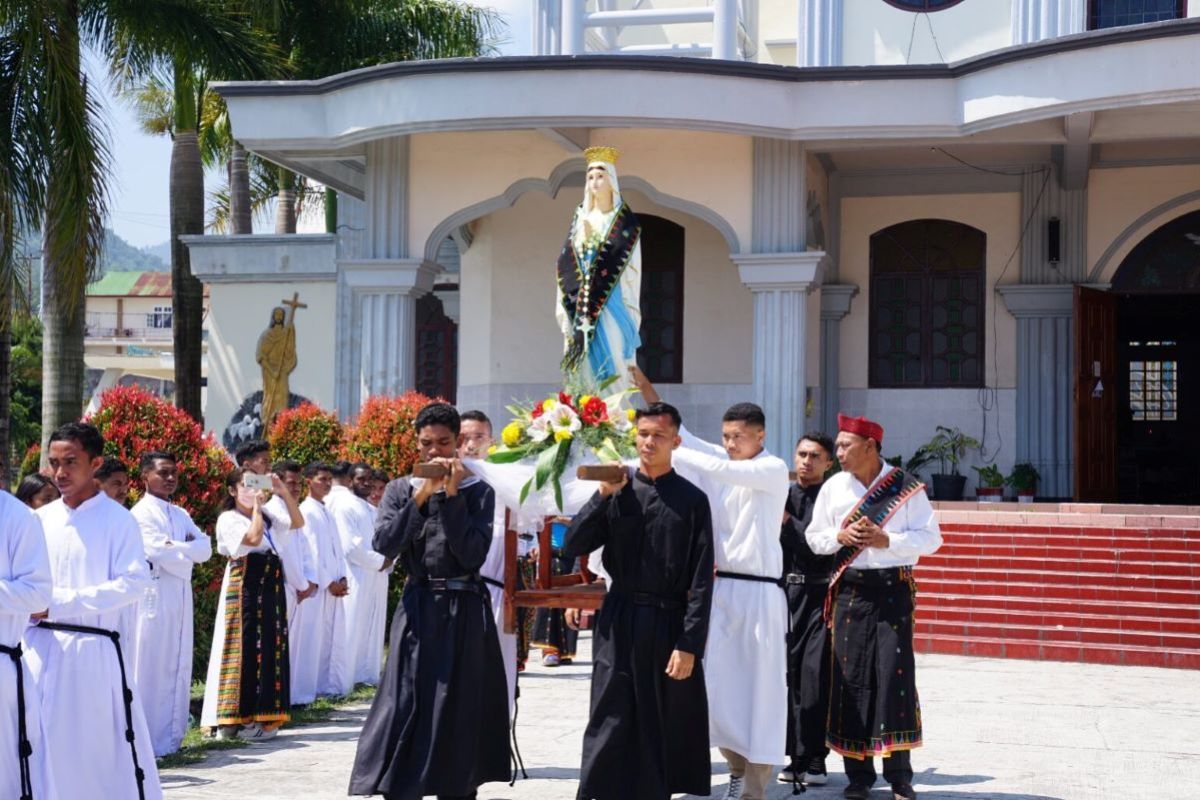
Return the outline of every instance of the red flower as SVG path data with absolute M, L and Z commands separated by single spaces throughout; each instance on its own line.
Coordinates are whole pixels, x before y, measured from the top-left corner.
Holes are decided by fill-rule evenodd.
M 559 393 L 559 403 L 565 405 L 575 410 L 575 406 L 573 404 L 572 397 L 565 392 L 561 391 Z
M 531 418 L 536 419 L 543 415 L 544 412 L 543 405 L 540 401 L 539 403 L 535 404 L 531 412 Z
M 607 407 L 604 401 L 597 397 L 590 397 L 580 413 L 580 417 L 585 424 L 593 425 L 598 425 L 604 422 L 608 421 Z

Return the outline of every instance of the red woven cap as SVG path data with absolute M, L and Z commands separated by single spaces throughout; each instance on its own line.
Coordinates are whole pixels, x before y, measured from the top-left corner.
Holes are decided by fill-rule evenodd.
M 846 432 L 872 439 L 881 444 L 883 437 L 883 429 L 880 424 L 864 417 L 853 417 L 839 413 L 837 422 L 839 432 Z

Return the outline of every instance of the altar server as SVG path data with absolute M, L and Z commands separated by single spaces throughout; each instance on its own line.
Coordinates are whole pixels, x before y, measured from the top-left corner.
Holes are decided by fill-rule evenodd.
M 127 645 L 136 628 L 136 606 L 151 582 L 137 522 L 130 512 L 99 491 L 93 475 L 102 462 L 104 440 L 94 425 L 70 422 L 50 436 L 48 455 L 53 478 L 63 497 L 36 511 L 44 531 L 53 582 L 53 598 L 38 627 L 26 631 L 27 660 L 37 691 L 57 790 L 61 798 L 95 797 L 99 786 L 106 800 L 158 800 L 162 794 L 140 694 L 135 691 L 131 672 L 133 649 Z
M 707 796 L 711 787 L 706 693 L 702 663 L 707 635 L 713 583 L 713 543 L 709 500 L 701 490 L 672 470 L 672 451 L 680 444 L 678 410 L 659 402 L 637 412 L 638 467 L 631 480 L 604 484 L 575 517 L 566 535 L 564 553 L 575 558 L 603 546 L 603 562 L 611 580 L 595 624 L 590 719 L 585 730 L 579 800 L 668 800 L 675 792 Z
M 290 535 L 278 538 L 276 545 L 283 563 L 286 585 L 291 695 L 291 705 L 306 705 L 315 699 L 315 673 L 304 670 L 300 662 L 314 658 L 312 642 L 305 638 L 312 633 L 311 625 L 306 625 L 302 618 L 306 614 L 300 609 L 318 594 L 319 587 L 316 562 L 305 540 L 304 524 L 290 530 Z M 272 471 L 288 489 L 293 498 L 300 498 L 303 487 L 301 464 L 292 460 L 280 460 L 273 465 Z M 288 519 L 287 508 L 281 496 L 274 496 L 265 505 L 263 511 L 273 519 L 282 521 Z M 302 672 L 301 681 L 296 680 L 298 672 Z
M 382 794 L 390 800 L 416 800 L 430 794 L 445 799 L 474 798 L 480 783 L 509 780 L 508 721 L 503 667 L 486 591 L 478 575 L 491 541 L 495 494 L 487 484 L 467 475 L 460 461 L 455 458 L 460 419 L 454 408 L 442 402 L 423 407 L 414 425 L 423 459 L 445 464 L 450 475 L 434 480 L 402 478 L 388 484 L 373 542 L 375 551 L 401 561 L 409 578 L 392 623 L 390 652 L 384 678 L 360 736 L 350 786 L 351 795 Z
M 334 520 L 324 502 L 332 487 L 332 472 L 327 464 L 315 462 L 304 467 L 309 494 L 299 506 L 305 521 L 302 538 L 309 560 L 315 567 L 316 579 L 319 589 L 313 597 L 299 605 L 294 626 L 302 631 L 298 637 L 305 651 L 301 657 L 293 659 L 293 684 L 303 684 L 299 690 L 303 696 L 346 694 L 352 687 L 348 654 L 344 648 L 336 647 L 334 643 L 345 640 L 347 583 L 345 562 Z
M 825 616 L 832 629 L 832 676 L 827 745 L 843 757 L 849 783 L 844 793 L 847 800 L 867 800 L 876 778 L 874 758 L 881 757 L 883 775 L 897 800 L 915 799 L 910 751 L 922 745 L 922 722 L 915 678 L 913 619 L 917 588 L 912 572 L 920 556 L 932 554 L 940 547 L 943 539 L 920 479 L 885 463 L 879 455 L 884 428 L 871 420 L 839 414 L 836 454 L 843 471 L 828 480 L 817 499 L 805 537 L 814 554 L 835 554 Z
M 147 560 L 150 566 L 153 587 L 138 606 L 138 628 L 133 673 L 141 695 L 155 754 L 160 757 L 179 750 L 188 726 L 193 660 L 193 603 L 191 577 L 193 566 L 208 560 L 212 554 L 211 540 L 196 525 L 184 509 L 170 502 L 178 487 L 178 470 L 175 456 L 165 452 L 149 452 L 140 458 L 140 471 L 147 491 L 131 511 L 138 523 Z
M 327 505 L 334 519 L 347 565 L 349 594 L 346 599 L 347 632 L 344 645 L 349 655 L 351 687 L 354 683 L 379 684 L 386 623 L 388 579 L 392 560 L 373 550 L 371 545 L 374 534 L 376 511 L 367 501 L 372 487 L 371 469 L 365 464 L 352 465 L 347 462 L 338 462 L 333 469 L 334 484 L 327 499 Z
M 0 798 L 34 797 L 38 800 L 56 800 L 58 796 L 53 781 L 38 701 L 29 671 L 22 656 L 21 637 L 31 615 L 45 611 L 50 606 L 52 595 L 49 561 L 42 529 L 36 517 L 12 495 L 0 491 Z
M 780 583 L 783 567 L 780 528 L 789 491 L 788 465 L 764 449 L 766 419 L 760 406 L 741 402 L 727 409 L 722 422 L 723 447 L 702 441 L 681 428 L 682 447 L 673 454 L 676 470 L 705 490 L 712 506 L 715 541 L 716 578 L 705 665 L 709 704 L 710 739 L 730 764 L 730 781 L 725 797 L 729 800 L 762 800 L 776 765 L 784 764 L 787 721 L 786 647 L 787 601 Z M 630 370 L 647 403 L 659 400 L 656 390 L 637 368 Z

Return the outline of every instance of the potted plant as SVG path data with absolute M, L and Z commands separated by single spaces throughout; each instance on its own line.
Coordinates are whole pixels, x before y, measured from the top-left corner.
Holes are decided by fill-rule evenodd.
M 1025 503 L 1032 503 L 1035 496 L 1040 475 L 1030 462 L 1016 463 L 1005 482 L 1017 492 L 1018 502 Z
M 972 467 L 978 473 L 978 485 L 976 489 L 977 498 L 979 502 L 1001 502 L 1003 498 L 1005 477 L 994 464 L 983 467 Z
M 957 501 L 962 499 L 966 480 L 959 470 L 959 463 L 969 449 L 979 449 L 980 443 L 957 428 L 937 426 L 934 437 L 925 446 L 931 455 L 938 460 L 941 471 L 932 476 L 934 499 L 941 501 Z

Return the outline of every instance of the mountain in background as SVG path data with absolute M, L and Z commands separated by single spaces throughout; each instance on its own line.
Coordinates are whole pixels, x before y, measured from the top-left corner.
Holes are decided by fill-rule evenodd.
M 151 248 L 139 249 L 130 244 L 111 229 L 106 229 L 104 246 L 101 254 L 100 265 L 102 274 L 119 271 L 146 271 L 165 272 L 169 271 L 169 260 L 162 259 L 157 252 L 159 248 L 168 248 L 167 257 L 169 259 L 169 245 L 165 244 Z
M 158 244 L 141 248 L 142 252 L 150 254 L 160 259 L 164 263 L 165 268 L 169 270 L 171 255 L 171 248 L 170 241 L 165 241 Z

